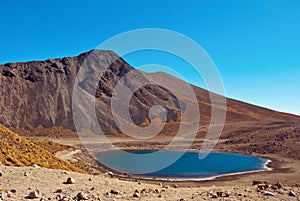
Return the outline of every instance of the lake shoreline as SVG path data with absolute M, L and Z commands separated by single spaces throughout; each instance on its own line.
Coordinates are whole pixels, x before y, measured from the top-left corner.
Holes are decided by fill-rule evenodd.
M 214 176 L 201 178 L 184 178 L 178 177 L 180 178 L 172 177 L 159 177 L 142 175 L 134 174 L 130 174 L 122 172 L 109 168 L 97 161 L 99 166 L 104 169 L 110 172 L 114 173 L 115 177 L 116 177 L 123 180 L 130 181 L 137 181 L 135 180 L 158 182 L 175 182 L 179 183 L 200 182 L 207 182 L 211 181 L 211 182 L 215 181 L 228 180 L 229 177 L 233 178 L 240 177 L 251 174 L 266 172 L 272 171 L 279 167 L 279 163 L 275 163 L 275 166 L 273 161 L 276 161 L 276 159 L 263 158 L 260 156 L 256 156 L 238 153 L 228 152 L 215 151 L 211 153 L 219 153 L 232 154 L 249 156 L 254 157 L 258 157 L 258 158 L 266 160 L 267 161 L 261 165 L 263 169 L 259 170 L 253 170 L 230 173 L 222 174 Z M 126 150 L 122 150 L 125 151 L 137 151 L 137 149 L 128 149 Z M 188 152 L 199 152 L 199 150 L 193 150 L 188 150 Z M 138 151 L 151 151 L 149 150 L 143 149 L 138 149 Z M 152 151 L 158 151 L 156 150 L 151 150 Z M 102 152 L 108 152 L 106 151 L 108 150 L 104 151 Z M 177 151 L 181 151 L 179 150 L 174 150 Z

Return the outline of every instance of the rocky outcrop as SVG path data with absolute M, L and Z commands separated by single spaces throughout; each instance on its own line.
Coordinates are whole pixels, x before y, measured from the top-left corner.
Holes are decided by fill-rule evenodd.
M 111 101 L 112 93 L 118 81 L 133 68 L 111 51 L 104 51 L 94 50 L 80 55 L 76 57 L 72 57 L 57 59 L 49 59 L 45 61 L 36 61 L 20 63 L 8 63 L 0 66 L 0 95 L 0 123 L 12 128 L 19 128 L 32 129 L 39 126 L 48 127 L 60 126 L 74 130 L 74 125 L 72 113 L 72 93 L 76 76 L 81 66 L 85 65 L 86 69 L 92 75 L 99 73 L 103 71 L 103 76 L 99 77 L 97 82 L 93 76 L 87 76 L 84 80 L 80 81 L 79 86 L 84 90 L 97 98 L 96 112 L 99 123 L 102 129 L 105 133 L 119 133 L 120 131 L 117 127 L 111 113 Z M 168 110 L 168 114 L 167 121 L 173 120 L 176 121 L 179 108 L 176 98 L 169 92 L 165 89 L 155 85 L 149 85 L 136 91 L 130 101 L 130 112 L 132 119 L 136 124 L 140 124 L 149 119 L 148 114 L 149 108 L 154 104 L 159 104 L 165 106 Z M 136 70 L 134 74 L 126 78 L 125 83 L 129 88 L 137 83 L 143 82 L 147 82 L 147 78 Z

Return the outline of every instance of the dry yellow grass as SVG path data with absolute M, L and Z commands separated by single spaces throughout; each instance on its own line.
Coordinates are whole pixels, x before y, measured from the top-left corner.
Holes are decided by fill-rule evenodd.
M 13 166 L 29 166 L 33 164 L 36 164 L 42 167 L 74 171 L 78 172 L 85 173 L 85 171 L 78 168 L 65 161 L 58 158 L 54 154 L 43 148 L 34 143 L 34 141 L 26 139 L 27 138 L 22 137 L 0 124 L 0 160 L 4 165 Z

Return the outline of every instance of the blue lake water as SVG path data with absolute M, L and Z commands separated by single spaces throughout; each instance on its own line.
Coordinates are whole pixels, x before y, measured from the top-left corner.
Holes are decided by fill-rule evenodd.
M 96 155 L 101 164 L 111 169 L 121 172 L 130 174 L 161 178 L 187 178 L 185 179 L 194 178 L 199 179 L 215 177 L 223 175 L 254 171 L 265 170 L 269 169 L 264 165 L 269 161 L 266 159 L 239 154 L 215 152 L 210 153 L 203 159 L 199 159 L 199 152 L 188 152 L 184 153 L 168 151 L 155 152 L 155 156 L 147 157 L 154 152 L 145 150 L 141 151 L 119 152 L 114 151 L 108 152 L 102 152 Z M 170 163 L 174 158 L 181 156 L 178 160 L 171 164 Z M 159 168 L 160 166 L 164 166 L 164 168 Z

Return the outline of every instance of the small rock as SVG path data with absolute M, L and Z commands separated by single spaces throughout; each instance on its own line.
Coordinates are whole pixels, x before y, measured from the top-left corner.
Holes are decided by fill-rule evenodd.
M 218 198 L 218 195 L 215 193 L 213 193 L 209 195 L 211 196 L 209 197 L 214 198 Z
M 134 192 L 133 197 L 138 198 L 140 197 L 140 194 L 138 192 Z
M 18 191 L 15 189 L 10 190 L 11 193 L 16 193 Z
M 230 197 L 230 191 L 226 191 L 223 193 L 223 197 Z
M 4 176 L 3 175 L 2 171 L 0 171 L 0 177 Z
M 62 193 L 64 191 L 62 189 L 58 189 L 53 193 Z
M 36 168 L 40 168 L 40 166 L 36 164 L 32 164 L 31 167 Z
M 88 196 L 81 192 L 79 192 L 76 197 L 78 200 L 87 200 L 90 198 Z
M 284 191 L 281 189 L 277 189 L 276 193 L 277 192 L 279 194 L 284 194 Z
M 269 191 L 264 191 L 263 194 L 265 196 L 275 196 L 275 194 Z
M 186 201 L 184 200 L 186 199 L 182 198 L 178 201 Z
M 65 196 L 60 199 L 58 200 L 61 201 L 74 201 L 74 199 L 72 197 L 68 196 L 67 197 Z M 78 200 L 80 199 L 76 197 L 76 200 Z
M 161 198 L 163 196 L 160 194 L 159 193 L 158 198 Z
M 270 187 L 274 190 L 277 190 L 279 188 L 275 185 L 273 185 Z
M 296 193 L 294 191 L 290 190 L 288 195 L 294 197 L 296 197 Z
M 71 177 L 67 178 L 67 179 L 65 183 L 68 184 L 74 184 L 75 183 L 75 179 Z
M 26 172 L 24 172 L 24 176 L 28 176 L 28 173 Z
M 219 197 L 223 197 L 223 192 L 216 192 L 217 196 Z
M 257 181 L 253 181 L 252 185 L 264 184 L 263 183 L 265 182 Z
M 118 190 L 116 190 L 112 189 L 110 192 L 111 194 L 115 194 L 116 195 L 120 193 Z
M 257 187 L 262 189 L 266 189 L 269 188 L 269 185 L 264 183 L 262 184 L 258 184 Z
M 9 191 L 7 192 L 6 193 L 8 198 L 11 198 L 13 194 L 13 193 Z
M 283 187 L 282 183 L 278 182 L 275 184 L 274 185 L 275 187 L 276 185 L 279 189 Z
M 175 184 L 174 183 L 173 188 L 178 188 L 178 186 L 179 185 Z
M 114 177 L 114 176 L 113 172 L 107 172 L 107 175 L 112 178 Z
M 35 190 L 30 192 L 28 196 L 26 196 L 30 199 L 40 198 L 39 197 L 39 190 L 37 189 Z
M 89 181 L 92 181 L 92 178 L 89 178 Z

